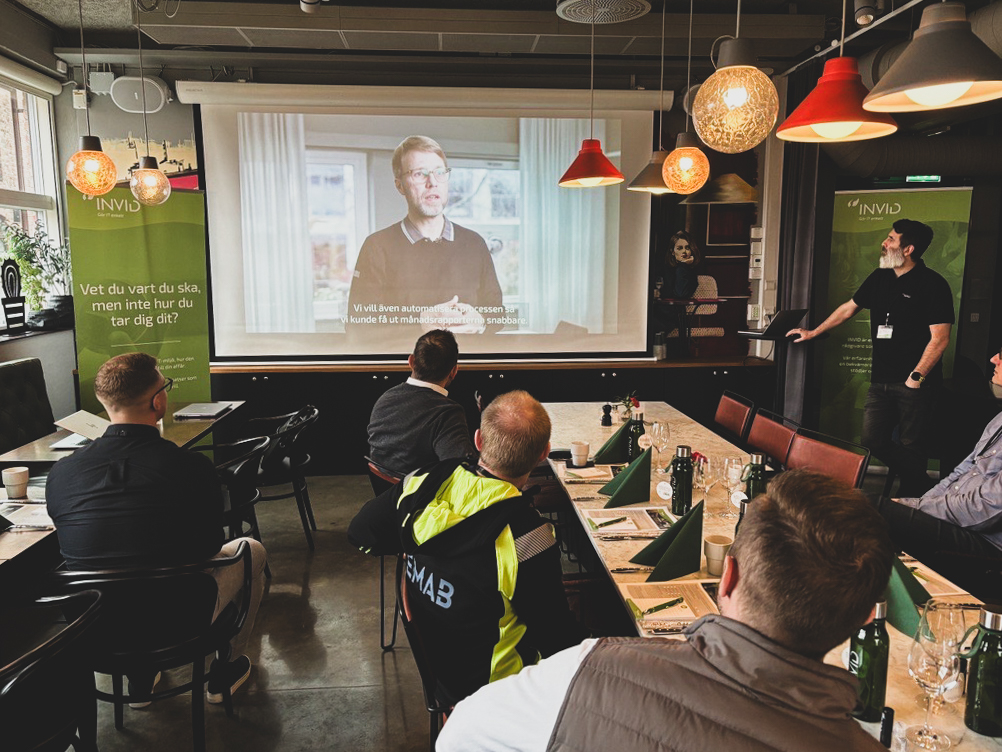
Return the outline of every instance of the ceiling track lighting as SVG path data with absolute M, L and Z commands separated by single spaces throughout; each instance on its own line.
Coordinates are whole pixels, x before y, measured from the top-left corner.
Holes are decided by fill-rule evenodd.
M 81 137 L 79 150 L 70 157 L 66 165 L 66 175 L 71 184 L 84 195 L 97 196 L 107 194 L 117 183 L 117 169 L 110 157 L 103 152 L 99 137 L 90 134 L 89 105 L 85 111 L 86 115 L 87 135 Z M 86 54 L 84 40 L 82 0 L 78 0 L 83 80 L 83 91 L 87 94 L 87 73 Z
M 558 182 L 559 187 L 576 188 L 590 188 L 618 184 L 625 180 L 624 176 L 602 152 L 600 140 L 594 138 L 594 22 L 596 0 L 592 0 L 591 46 L 590 103 L 589 117 L 591 138 L 583 139 L 578 155 Z
M 665 42 L 665 21 L 667 0 L 665 0 L 662 10 L 660 87 L 660 99 L 658 125 L 658 150 L 654 152 L 649 164 L 640 172 L 628 186 L 628 190 L 648 192 L 654 195 L 661 195 L 673 192 L 671 188 L 667 185 L 663 176 L 663 166 L 668 153 L 662 149 L 662 136 L 664 125 L 664 64 Z
M 782 140 L 807 143 L 832 143 L 865 140 L 887 136 L 897 132 L 897 125 L 890 115 L 865 111 L 863 100 L 869 93 L 862 82 L 856 58 L 843 56 L 847 10 L 846 0 L 843 0 L 842 32 L 839 57 L 826 61 L 822 75 L 816 86 L 779 127 L 776 134 Z
M 688 131 L 690 116 L 686 115 L 686 131 L 678 134 L 675 148 L 667 157 L 662 166 L 662 177 L 666 185 L 674 192 L 686 195 L 692 194 L 701 189 L 709 178 L 710 168 L 708 159 L 700 148 L 698 139 Z M 692 33 L 694 6 L 694 0 L 690 0 L 690 12 L 687 63 L 687 74 L 686 93 L 690 92 Z
M 920 24 L 909 44 L 865 98 L 863 108 L 872 112 L 917 112 L 964 106 L 1002 98 L 1002 59 L 972 32 L 963 3 L 948 1 L 927 6 L 922 13 Z
M 885 5 L 884 0 L 854 0 L 854 19 L 857 26 L 863 28 L 872 24 L 883 11 Z
M 721 43 L 715 72 L 703 83 L 696 95 L 693 106 L 693 124 L 701 140 L 712 149 L 725 153 L 738 153 L 750 150 L 765 140 L 776 122 L 779 109 L 778 93 L 772 81 L 759 69 L 750 40 L 740 38 L 740 0 L 738 0 L 736 36 Z
M 149 150 L 149 137 L 147 116 L 146 83 L 144 72 L 142 49 L 142 35 L 141 20 L 142 8 L 137 4 L 137 34 L 139 54 L 140 78 L 140 84 L 142 88 L 142 98 L 144 133 L 147 155 L 140 160 L 138 169 L 133 170 L 130 180 L 130 189 L 137 201 L 148 206 L 156 206 L 165 203 L 170 196 L 172 188 L 168 178 L 160 168 L 156 158 L 151 156 Z

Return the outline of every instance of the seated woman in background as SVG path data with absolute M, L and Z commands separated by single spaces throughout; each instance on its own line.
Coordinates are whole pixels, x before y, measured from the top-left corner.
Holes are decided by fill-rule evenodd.
M 680 299 L 691 298 L 695 293 L 698 282 L 697 276 L 698 268 L 701 259 L 698 246 L 692 236 L 687 231 L 678 231 L 671 237 L 665 259 L 663 297 L 668 298 Z

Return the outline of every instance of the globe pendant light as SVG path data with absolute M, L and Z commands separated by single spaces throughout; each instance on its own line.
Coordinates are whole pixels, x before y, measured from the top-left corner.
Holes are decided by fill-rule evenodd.
M 843 0 L 842 33 L 839 58 L 826 61 L 823 73 L 816 86 L 777 130 L 777 137 L 784 140 L 809 143 L 847 142 L 877 138 L 893 134 L 898 126 L 889 115 L 868 112 L 863 109 L 863 100 L 868 92 L 861 79 L 856 58 L 843 57 L 846 17 L 846 0 Z
M 962 106 L 984 102 L 1002 97 L 1002 59 L 973 33 L 963 4 L 959 2 L 945 2 L 926 6 L 911 42 L 866 97 L 863 103 L 864 109 L 874 112 L 916 112 Z
M 602 152 L 600 141 L 593 138 L 594 134 L 594 34 L 595 0 L 592 0 L 591 44 L 590 113 L 591 138 L 583 139 L 581 148 L 578 155 L 558 182 L 559 187 L 584 188 L 611 185 L 623 182 L 625 178 L 622 174 Z
M 664 109 L 664 63 L 665 41 L 665 20 L 667 0 L 665 0 L 662 11 L 661 52 L 660 95 L 660 101 L 658 127 L 658 150 L 653 153 L 651 161 L 628 186 L 628 190 L 648 192 L 655 195 L 661 195 L 673 192 L 666 184 L 663 175 L 663 165 L 668 153 L 663 150 L 662 140 Z
M 108 193 L 117 183 L 117 169 L 109 156 L 103 152 L 100 139 L 90 134 L 89 106 L 85 111 L 86 115 L 87 135 L 81 137 L 79 150 L 70 157 L 66 165 L 66 175 L 71 184 L 79 191 L 86 195 L 96 196 Z M 83 83 L 85 95 L 87 91 L 87 78 L 88 72 L 85 53 L 83 25 L 82 0 L 78 0 L 80 25 Z
M 665 183 L 675 192 L 686 195 L 698 191 L 706 182 L 709 176 L 710 166 L 706 155 L 700 150 L 697 138 L 688 132 L 689 119 L 687 114 L 686 131 L 677 135 L 676 148 L 666 158 L 662 168 L 662 176 Z M 690 83 L 693 10 L 693 0 L 690 0 L 689 41 L 687 63 L 687 81 L 686 90 L 688 93 Z
M 702 141 L 711 148 L 724 153 L 738 153 L 750 150 L 764 141 L 775 124 L 779 109 L 778 93 L 772 81 L 757 68 L 752 43 L 748 40 L 739 38 L 740 20 L 740 0 L 738 0 L 737 28 L 735 38 L 724 41 L 720 46 L 716 70 L 700 88 L 695 98 L 692 116 L 695 129 Z
M 139 54 L 140 80 L 142 90 L 143 120 L 147 155 L 140 160 L 139 168 L 133 171 L 130 181 L 130 189 L 136 199 L 141 203 L 148 206 L 154 206 L 162 204 L 168 199 L 171 193 L 171 185 L 166 175 L 159 168 L 156 158 L 152 157 L 149 152 L 149 138 L 147 116 L 146 87 L 142 53 L 142 39 L 141 20 L 142 8 L 137 4 L 137 33 Z

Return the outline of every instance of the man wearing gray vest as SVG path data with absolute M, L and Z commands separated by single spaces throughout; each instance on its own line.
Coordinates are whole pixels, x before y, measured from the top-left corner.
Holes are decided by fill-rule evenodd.
M 438 752 L 491 750 L 554 751 L 615 749 L 619 752 L 715 752 L 725 749 L 788 752 L 877 752 L 884 748 L 849 715 L 856 702 L 856 680 L 844 669 L 821 662 L 824 656 L 866 622 L 889 580 L 893 549 L 884 524 L 862 494 L 817 474 L 793 471 L 780 475 L 748 509 L 726 562 L 718 593 L 720 615 L 704 616 L 685 630 L 684 640 L 625 638 L 586 640 L 512 676 L 486 686 L 456 706 L 437 742 Z

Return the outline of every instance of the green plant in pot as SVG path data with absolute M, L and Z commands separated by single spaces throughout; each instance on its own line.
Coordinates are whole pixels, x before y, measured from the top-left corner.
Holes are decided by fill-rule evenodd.
M 13 259 L 21 269 L 22 292 L 30 308 L 37 312 L 30 315 L 28 323 L 30 328 L 48 329 L 67 328 L 73 324 L 71 289 L 71 270 L 69 245 L 65 242 L 58 244 L 52 241 L 40 226 L 31 234 L 18 226 L 4 223 L 0 228 L 3 257 Z

